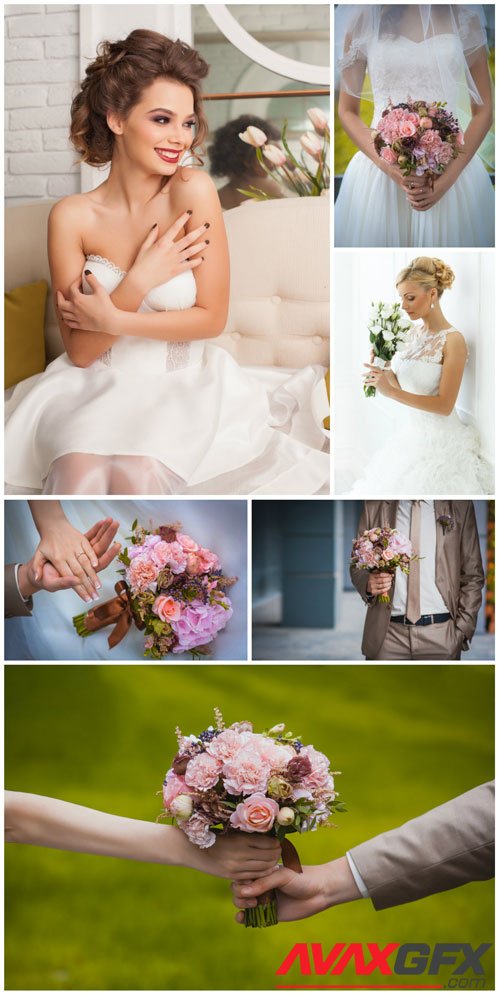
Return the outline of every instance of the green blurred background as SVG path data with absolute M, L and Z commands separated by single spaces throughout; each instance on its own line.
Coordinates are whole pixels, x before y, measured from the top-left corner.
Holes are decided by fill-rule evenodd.
M 178 723 L 185 733 L 198 732 L 212 721 L 211 708 L 218 704 L 227 722 L 251 718 L 257 730 L 281 721 L 330 757 L 333 767 L 344 772 L 336 783 L 350 811 L 337 817 L 339 827 L 296 837 L 303 863 L 325 862 L 366 838 L 398 824 L 493 776 L 493 667 L 485 665 L 168 665 L 6 665 L 6 787 L 52 796 L 129 817 L 154 821 L 161 807 L 156 792 L 177 746 L 173 731 Z M 334 909 L 312 919 L 263 930 L 245 930 L 234 922 L 228 882 L 188 871 L 17 845 L 6 848 L 6 989 L 243 989 L 274 989 L 277 969 L 294 943 L 319 942 L 328 952 L 335 942 L 468 942 L 493 941 L 493 882 L 477 883 L 378 914 L 367 900 Z M 493 949 L 485 956 L 486 988 L 494 989 Z M 321 980 L 353 985 L 362 981 L 350 967 L 340 978 Z M 438 977 L 418 976 L 418 982 L 446 984 L 451 968 Z M 293 970 L 281 983 L 315 982 Z M 396 981 L 377 975 L 370 980 L 379 984 Z

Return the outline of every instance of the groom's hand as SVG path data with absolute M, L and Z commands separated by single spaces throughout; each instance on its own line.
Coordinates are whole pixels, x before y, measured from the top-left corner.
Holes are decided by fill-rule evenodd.
M 374 596 L 387 594 L 391 589 L 393 578 L 391 574 L 383 572 L 377 573 L 370 573 L 367 582 L 367 592 Z
M 20 592 L 23 598 L 28 598 L 42 589 L 52 593 L 70 588 L 74 588 L 81 598 L 85 600 L 85 590 L 80 583 L 80 579 L 73 575 L 60 573 L 50 561 L 35 559 L 36 553 L 27 563 L 19 565 L 18 582 Z M 92 547 L 97 558 L 97 563 L 95 570 L 99 572 L 106 569 L 119 552 L 121 544 L 113 541 L 119 526 L 118 521 L 109 518 L 97 522 L 84 534 Z
M 256 906 L 258 896 L 270 890 L 276 890 L 279 921 L 289 921 L 307 918 L 336 905 L 360 899 L 361 895 L 352 874 L 346 856 L 322 865 L 304 867 L 300 874 L 282 866 L 256 882 L 234 882 L 232 886 L 233 890 L 233 902 L 240 909 L 235 918 L 240 923 L 244 923 L 244 909 Z

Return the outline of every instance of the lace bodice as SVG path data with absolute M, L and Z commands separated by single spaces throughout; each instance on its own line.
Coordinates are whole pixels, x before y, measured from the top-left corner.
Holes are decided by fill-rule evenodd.
M 394 39 L 389 37 L 375 40 L 368 49 L 367 69 L 372 83 L 374 98 L 374 113 L 372 126 L 376 125 L 389 102 L 396 104 L 409 98 L 431 101 L 446 101 L 448 110 L 456 113 L 459 101 L 459 88 L 463 75 L 463 53 L 459 38 L 452 34 L 439 34 L 418 42 L 402 35 Z M 433 49 L 431 54 L 428 45 Z
M 116 344 L 96 362 L 121 369 L 125 369 L 157 374 L 173 371 L 198 362 L 203 346 L 202 342 L 179 342 L 148 339 L 141 337 L 124 336 L 117 338 Z M 155 311 L 182 310 L 193 306 L 196 299 L 196 284 L 192 271 L 186 271 L 166 283 L 152 289 L 146 296 L 138 310 L 143 313 Z M 126 274 L 111 261 L 97 254 L 91 254 L 86 257 L 85 269 L 90 269 L 109 293 L 113 292 Z M 84 293 L 91 293 L 90 288 L 83 273 L 82 282 Z
M 416 325 L 407 342 L 405 348 L 398 352 L 393 359 L 391 365 L 397 377 L 402 390 L 415 394 L 434 396 L 438 394 L 440 382 L 442 374 L 443 352 L 447 337 L 451 332 L 458 331 L 452 326 L 434 333 L 429 333 L 422 325 Z M 419 413 L 411 409 L 413 419 L 421 415 L 433 418 L 437 417 L 426 413 Z

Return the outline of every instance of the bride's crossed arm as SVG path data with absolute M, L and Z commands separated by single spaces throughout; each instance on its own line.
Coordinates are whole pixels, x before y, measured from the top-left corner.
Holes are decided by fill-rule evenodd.
M 7 843 L 27 844 L 70 851 L 159 864 L 184 866 L 220 877 L 247 880 L 260 877 L 271 872 L 276 865 L 280 854 L 280 846 L 277 839 L 264 835 L 237 832 L 219 836 L 212 847 L 204 849 L 196 847 L 179 828 L 109 814 L 64 801 L 34 794 L 10 791 L 5 793 L 5 838 Z
M 384 395 L 403 404 L 429 413 L 447 416 L 453 411 L 460 388 L 467 357 L 467 347 L 463 335 L 456 330 L 448 334 L 443 351 L 443 362 L 438 394 L 434 396 L 429 395 L 418 395 L 402 390 L 394 375 L 390 376 L 387 372 L 369 364 L 365 364 L 369 371 L 368 382 Z
M 110 297 L 93 275 L 86 276 L 93 291 L 92 295 L 82 295 L 77 280 L 70 288 L 68 298 L 61 303 L 60 310 L 69 329 L 87 333 L 106 335 L 107 349 L 117 334 L 162 340 L 187 341 L 212 337 L 220 334 L 226 324 L 229 295 L 229 262 L 226 235 L 218 196 L 212 180 L 200 170 L 188 169 L 184 178 L 176 176 L 170 194 L 170 204 L 176 218 L 189 208 L 191 217 L 186 216 L 185 227 L 188 238 L 196 242 L 186 252 L 199 252 L 203 245 L 203 256 L 193 261 L 187 268 L 196 269 L 196 304 L 185 310 L 148 313 L 137 313 L 137 308 L 148 291 L 169 279 L 167 256 L 171 251 L 171 241 L 166 234 L 157 238 L 155 231 L 149 233 L 122 285 Z M 200 243 L 200 230 L 210 237 Z M 165 270 L 161 267 L 164 258 Z

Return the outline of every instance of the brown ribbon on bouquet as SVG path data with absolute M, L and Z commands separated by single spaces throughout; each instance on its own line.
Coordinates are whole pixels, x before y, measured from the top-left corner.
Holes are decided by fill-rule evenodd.
M 73 622 L 80 636 L 84 637 L 114 623 L 114 628 L 108 638 L 108 644 L 110 649 L 114 648 L 124 638 L 133 622 L 140 629 L 144 629 L 145 625 L 133 612 L 129 588 L 125 582 L 121 580 L 115 584 L 116 596 L 101 604 L 74 618 Z

